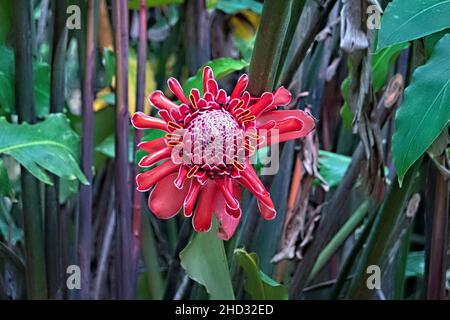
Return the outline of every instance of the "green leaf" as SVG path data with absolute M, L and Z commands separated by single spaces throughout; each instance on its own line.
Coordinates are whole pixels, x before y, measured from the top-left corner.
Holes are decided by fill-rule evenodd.
M 406 270 L 405 276 L 408 277 L 422 277 L 424 276 L 425 264 L 424 251 L 413 251 L 408 254 Z
M 70 198 L 78 193 L 79 189 L 79 184 L 78 180 L 77 180 L 60 179 L 59 188 L 59 203 L 62 204 L 66 203 Z
M 330 152 L 323 150 L 319 150 L 319 162 L 320 168 L 319 170 L 320 174 L 328 184 L 330 188 L 338 186 L 340 182 L 344 176 L 347 169 L 351 161 L 351 157 L 335 153 Z
M 450 12 L 450 0 L 394 0 L 388 4 L 381 20 L 381 28 L 378 37 L 378 50 L 391 45 L 397 44 L 423 37 L 450 27 L 450 20 L 447 13 Z
M 250 39 L 241 38 L 235 37 L 235 45 L 238 50 L 239 51 L 242 58 L 247 61 L 250 61 L 252 55 L 256 37 L 253 37 Z
M 216 8 L 228 14 L 235 14 L 241 11 L 248 10 L 250 10 L 258 14 L 262 13 L 263 4 L 260 2 L 253 0 L 219 0 Z
M 114 134 L 115 126 L 115 108 L 111 106 L 108 106 L 94 113 L 94 142 L 93 140 L 94 149 L 104 141 L 108 137 Z M 71 114 L 69 114 L 69 119 L 72 127 L 78 135 L 82 135 L 82 117 Z M 105 155 L 99 152 L 94 152 L 94 159 L 93 163 L 95 168 L 100 168 L 104 163 L 106 159 Z
M 377 52 L 373 55 L 371 63 L 372 65 L 372 79 L 374 92 L 376 93 L 382 89 L 386 82 L 389 71 L 389 67 L 394 63 L 402 50 L 408 48 L 409 44 L 407 43 L 401 43 L 386 48 Z M 344 127 L 351 130 L 353 116 L 348 104 L 348 94 L 350 86 L 350 73 L 344 80 L 341 85 L 341 91 L 344 99 L 344 103 L 340 110 L 340 113 Z M 349 70 L 351 70 L 352 65 L 349 65 Z
M 36 115 L 39 117 L 44 117 L 49 113 L 50 107 L 50 66 L 45 63 L 37 63 L 34 67 L 35 87 L 34 85 L 35 91 Z
M 409 47 L 409 43 L 405 42 L 407 43 L 402 43 L 391 46 L 388 47 L 375 53 L 372 58 L 372 74 L 373 86 L 375 93 L 382 89 L 387 80 L 390 65 L 396 60 L 399 55 L 401 51 Z
M 149 8 L 161 6 L 184 3 L 183 2 L 183 0 L 147 0 L 146 3 L 147 7 Z M 140 0 L 131 0 L 129 1 L 128 2 L 128 6 L 130 9 L 137 10 L 140 8 Z
M 13 50 L 4 46 L 0 46 L 0 105 L 0 113 L 2 115 L 11 113 L 14 107 L 14 55 Z
M 176 4 L 180 4 L 184 2 L 184 0 L 147 0 L 146 3 L 147 7 L 149 8 L 161 6 L 171 5 Z M 129 0 L 128 5 L 129 8 L 134 10 L 138 10 L 140 7 L 140 0 Z M 210 9 L 216 7 L 218 0 L 206 0 L 207 8 Z
M 113 134 L 109 136 L 98 145 L 95 149 L 97 151 L 108 157 L 113 158 L 115 158 L 115 135 Z M 134 130 L 130 130 L 129 143 L 129 161 L 133 163 L 134 142 Z
M 0 196 L 10 196 L 13 194 L 13 190 L 11 186 L 8 174 L 5 166 L 2 159 L 0 159 Z
M 78 165 L 78 159 L 79 137 L 70 127 L 69 123 L 63 114 L 53 114 L 47 117 L 45 121 L 31 125 L 27 123 L 19 124 L 12 124 L 7 122 L 5 118 L 0 118 L 0 154 L 4 153 L 10 155 L 14 158 L 37 178 L 43 182 L 49 184 L 53 184 L 50 178 L 45 171 L 46 170 L 62 178 L 72 180 L 77 179 L 86 184 L 88 183 Z
M 9 0 L 3 0 L 1 1 L 0 2 L 0 44 L 5 43 L 6 40 L 9 33 L 11 29 L 12 23 L 12 8 L 11 1 Z M 2 58 L 3 60 L 3 55 Z
M 280 284 L 272 279 L 266 274 L 259 269 L 259 260 L 256 253 L 249 253 L 244 249 L 237 248 L 234 252 L 237 263 L 243 268 L 245 276 L 245 291 L 255 300 L 288 300 L 288 288 Z
M 203 68 L 206 66 L 210 66 L 214 73 L 215 78 L 218 79 L 225 77 L 233 72 L 238 71 L 243 69 L 249 65 L 249 63 L 243 60 L 238 60 L 230 58 L 220 58 L 218 59 L 212 60 L 207 63 L 199 69 L 196 75 L 188 79 L 184 87 L 184 91 L 186 95 L 189 95 L 191 90 L 195 88 L 199 89 L 201 93 L 203 92 L 202 75 Z
M 108 49 L 104 49 L 102 60 L 102 63 L 105 69 L 105 86 L 111 86 L 112 84 L 113 79 L 115 75 L 115 57 L 114 52 L 110 49 L 106 48 Z
M 446 29 L 446 30 L 441 31 L 430 35 L 424 38 L 424 46 L 426 58 L 428 60 L 433 52 L 434 48 L 438 41 L 448 33 L 450 29 Z
M 414 73 L 412 79 L 411 84 L 406 88 L 403 102 L 396 114 L 396 130 L 393 137 L 393 143 L 392 150 L 394 163 L 396 168 L 400 184 L 407 171 L 413 164 L 430 146 L 448 124 L 450 120 L 450 59 L 448 58 L 450 54 L 450 35 L 447 35 L 438 42 L 430 59 L 426 64 L 417 68 Z
M 23 229 L 19 228 L 16 224 L 11 214 L 11 206 L 7 206 L 4 199 L 0 198 L 0 235 L 6 240 L 13 245 L 20 241 L 23 241 L 24 235 Z
M 180 254 L 181 265 L 191 279 L 204 286 L 209 294 L 211 299 L 216 300 L 233 300 L 235 299 L 231 282 L 230 273 L 224 248 L 223 241 L 219 240 L 216 234 L 217 224 L 215 221 L 210 231 L 206 233 L 195 233 L 192 239 L 186 247 Z
M 14 100 L 15 77 L 14 54 L 13 50 L 4 46 L 0 46 L 0 114 L 4 115 L 7 114 L 14 113 Z M 48 64 L 40 62 L 34 64 L 34 86 L 36 109 L 36 113 L 38 117 L 44 117 L 49 113 L 50 95 L 50 67 Z

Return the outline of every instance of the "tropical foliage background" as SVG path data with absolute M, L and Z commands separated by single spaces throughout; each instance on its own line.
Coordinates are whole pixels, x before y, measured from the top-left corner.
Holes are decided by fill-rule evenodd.
M 450 286 L 449 230 L 450 110 L 450 2 L 442 0 L 264 0 L 0 0 L 0 299 L 209 299 L 448 299 Z M 261 220 L 253 196 L 242 193 L 243 220 L 233 238 L 223 243 L 214 232 L 194 234 L 190 220 L 181 215 L 166 221 L 156 219 L 148 209 L 145 195 L 136 192 L 133 180 L 142 151 L 135 152 L 137 141 L 157 139 L 161 134 L 150 129 L 142 136 L 131 128 L 129 117 L 135 110 L 156 113 L 145 97 L 156 88 L 167 92 L 166 80 L 171 76 L 178 78 L 186 91 L 201 84 L 200 67 L 210 65 L 223 88 L 232 88 L 241 73 L 248 72 L 254 95 L 283 85 L 294 94 L 290 108 L 309 109 L 316 119 L 316 130 L 305 139 L 283 143 L 280 154 L 280 171 L 274 176 L 262 176 L 279 213 L 274 221 Z M 80 289 L 68 287 L 77 269 L 81 270 Z M 370 286 L 377 274 L 379 266 L 381 286 Z

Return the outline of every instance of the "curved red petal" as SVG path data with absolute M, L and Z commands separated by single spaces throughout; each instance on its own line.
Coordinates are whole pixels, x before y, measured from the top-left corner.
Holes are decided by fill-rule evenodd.
M 228 183 L 229 178 L 225 177 L 222 179 L 216 179 L 215 182 L 216 182 L 218 187 L 221 191 L 224 197 L 228 207 L 235 210 L 239 208 L 239 201 L 234 197 L 232 188 L 231 184 Z
M 191 182 L 187 195 L 184 201 L 184 215 L 185 217 L 189 217 L 192 215 L 193 211 L 197 198 L 197 197 L 202 185 L 196 180 L 198 179 L 193 179 Z
M 218 92 L 218 85 L 215 79 L 209 79 L 206 84 L 206 86 L 205 95 L 208 92 L 212 94 L 214 98 L 217 96 Z
M 269 122 L 275 121 L 276 125 L 273 128 L 274 131 L 269 130 L 267 133 L 267 144 L 269 145 L 275 142 L 282 142 L 306 136 L 308 134 L 313 130 L 315 126 L 314 119 L 307 113 L 301 110 L 275 110 L 273 111 L 265 112 L 257 119 L 256 124 L 257 128 L 264 128 Z
M 257 117 L 267 109 L 270 108 L 273 104 L 273 100 L 274 98 L 272 93 L 266 92 L 258 99 L 258 100 L 255 104 L 251 105 L 249 109 L 250 109 L 251 113 Z
M 194 110 L 197 109 L 198 109 L 198 107 L 197 105 L 200 98 L 200 92 L 197 88 L 193 88 L 190 93 L 189 96 L 190 105 Z
M 170 147 L 166 147 L 155 152 L 151 153 L 148 155 L 143 157 L 139 162 L 139 166 L 142 167 L 149 167 L 164 159 L 166 159 L 170 157 L 173 149 Z
M 274 98 L 273 105 L 276 106 L 283 106 L 288 104 L 291 102 L 292 96 L 291 92 L 283 87 L 284 86 L 281 86 L 273 92 Z
M 186 97 L 180 84 L 176 78 L 170 77 L 167 82 L 170 89 L 173 93 L 180 101 L 180 102 L 184 104 L 189 105 L 189 101 Z
M 158 151 L 166 147 L 167 146 L 164 138 L 159 138 L 154 140 L 148 141 L 139 142 L 138 147 L 139 148 L 149 153 L 157 152 Z
M 158 90 L 154 92 L 149 96 L 149 101 L 157 108 L 160 110 L 165 110 L 169 112 L 170 113 L 171 108 L 178 108 L 178 105 L 169 99 L 164 95 L 162 91 Z
M 223 194 L 219 193 L 216 196 L 214 208 L 214 213 L 219 223 L 219 226 L 217 230 L 217 235 L 219 239 L 225 240 L 229 240 L 233 235 L 238 225 L 241 218 L 241 211 L 239 208 L 239 214 L 235 215 L 232 215 L 227 212 L 228 207 L 227 206 Z
M 269 194 L 268 199 L 271 203 L 271 205 L 266 204 L 266 202 L 259 199 L 257 201 L 258 206 L 261 216 L 266 220 L 272 220 L 276 217 L 276 213 L 277 213 L 270 197 L 270 195 Z
M 210 230 L 212 222 L 212 213 L 214 202 L 215 197 L 217 190 L 215 183 L 209 181 L 206 185 L 201 191 L 199 197 L 198 203 L 193 219 L 193 226 L 195 231 L 200 232 L 207 232 Z
M 182 165 L 184 166 L 180 166 L 177 177 L 174 181 L 174 185 L 179 189 L 181 189 L 183 186 L 186 179 L 187 175 L 189 171 L 186 166 Z
M 243 185 L 252 192 L 261 195 L 269 194 L 265 187 L 257 175 L 253 167 L 250 163 L 247 163 L 247 164 L 244 170 L 240 171 L 241 178 L 239 179 L 244 179 L 246 184 L 247 185 Z
M 251 164 L 247 164 L 246 168 L 240 172 L 241 176 L 238 180 L 242 185 L 248 189 L 251 193 L 257 197 L 261 215 L 265 219 L 270 220 L 274 218 L 276 214 L 276 211 L 273 203 L 270 197 L 270 193 L 266 189 L 254 170 Z
M 158 218 L 163 219 L 168 219 L 174 216 L 178 213 L 182 206 L 185 198 L 188 191 L 188 187 L 186 186 L 180 190 L 174 186 L 174 180 L 178 173 L 173 173 L 160 180 L 150 194 L 148 201 L 149 208 Z
M 238 80 L 236 85 L 232 92 L 231 97 L 230 95 L 230 100 L 238 98 L 240 98 L 242 94 L 245 90 L 247 88 L 248 82 L 248 78 L 247 74 L 243 74 Z
M 225 105 L 227 101 L 227 95 L 225 90 L 221 89 L 218 92 L 216 99 L 216 101 L 220 104 Z
M 203 81 L 203 85 L 204 93 L 208 92 L 207 88 L 208 84 L 208 82 L 210 79 L 214 79 L 214 75 L 212 70 L 209 66 L 205 66 L 207 67 L 204 67 L 202 75 Z
M 219 226 L 217 232 L 218 237 L 223 240 L 229 240 L 234 233 L 239 223 L 241 216 L 241 209 L 239 208 L 238 212 L 230 212 L 229 208 L 226 204 L 225 198 L 221 192 L 218 192 L 216 195 L 214 210 L 215 215 L 219 223 Z M 240 186 L 232 179 L 228 179 L 228 186 L 231 191 L 232 189 L 232 195 L 237 199 L 239 199 L 240 193 Z
M 155 168 L 145 172 L 138 174 L 136 177 L 137 190 L 142 192 L 147 191 L 156 183 L 167 175 L 177 171 L 179 165 L 173 163 L 172 161 L 168 160 L 159 166 Z
M 166 131 L 166 122 L 160 119 L 150 116 L 147 115 L 142 112 L 137 112 L 132 115 L 131 121 L 134 127 L 138 129 L 156 129 Z

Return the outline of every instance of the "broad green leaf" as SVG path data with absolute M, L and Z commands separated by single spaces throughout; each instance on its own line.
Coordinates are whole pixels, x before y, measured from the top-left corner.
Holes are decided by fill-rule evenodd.
M 216 8 L 228 14 L 235 14 L 241 11 L 248 10 L 250 10 L 258 14 L 261 14 L 263 5 L 262 3 L 254 0 L 219 0 Z
M 59 186 L 59 203 L 62 204 L 66 203 L 67 201 L 68 200 L 79 192 L 79 181 L 77 180 L 60 179 Z
M 319 150 L 319 162 L 320 168 L 319 170 L 320 174 L 328 184 L 330 188 L 338 186 L 344 176 L 347 169 L 351 161 L 351 157 L 335 153 L 330 152 L 323 150 Z
M 199 69 L 196 75 L 188 79 L 184 87 L 184 92 L 188 95 L 193 88 L 196 88 L 203 92 L 202 74 L 204 66 L 210 66 L 214 73 L 215 78 L 218 79 L 225 77 L 233 72 L 238 71 L 243 69 L 249 65 L 249 63 L 243 60 L 238 60 L 230 58 L 221 58 L 210 61 L 200 68 Z
M 5 118 L 0 118 L 0 154 L 8 154 L 14 158 L 37 178 L 43 182 L 49 184 L 53 183 L 45 171 L 46 170 L 62 178 L 72 180 L 77 179 L 86 184 L 88 183 L 78 165 L 78 159 L 79 137 L 70 127 L 69 123 L 63 114 L 51 114 L 42 122 L 31 125 L 27 123 L 19 124 L 12 124 L 7 122 Z
M 396 130 L 393 137 L 392 153 L 394 162 L 400 182 L 401 183 L 406 172 L 413 164 L 430 146 L 448 124 L 450 120 L 450 41 L 450 35 L 447 35 L 438 42 L 432 55 L 428 62 L 415 70 L 410 85 L 406 88 L 403 102 L 396 114 Z
M 2 159 L 0 159 L 0 197 L 3 196 L 10 196 L 13 194 L 13 190 L 11 186 L 10 182 L 6 168 Z
M 231 282 L 230 273 L 224 248 L 223 241 L 218 239 L 216 233 L 217 223 L 213 223 L 213 226 L 209 232 L 205 233 L 195 233 L 192 239 L 186 247 L 180 254 L 181 264 L 189 277 L 193 280 L 205 287 L 212 300 L 233 300 L 235 299 Z
M 256 253 L 249 253 L 244 249 L 237 248 L 234 252 L 237 263 L 243 268 L 245 277 L 245 291 L 255 300 L 284 300 L 288 299 L 288 291 L 286 287 L 273 280 L 266 274 L 259 269 L 259 261 Z
M 378 35 L 378 50 L 391 45 L 397 44 L 423 37 L 450 27 L 450 20 L 447 15 L 450 11 L 450 0 L 394 0 L 388 4 L 381 20 L 381 28 Z
M 425 51 L 426 59 L 429 59 L 433 51 L 435 46 L 439 40 L 447 34 L 450 30 L 446 28 L 446 30 L 441 31 L 430 35 L 424 38 L 424 47 Z

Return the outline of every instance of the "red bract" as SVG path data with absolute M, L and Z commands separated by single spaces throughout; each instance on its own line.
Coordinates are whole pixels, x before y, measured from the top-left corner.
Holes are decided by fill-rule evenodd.
M 257 148 L 305 136 L 314 128 L 314 121 L 310 115 L 300 110 L 276 110 L 277 106 L 286 105 L 291 101 L 291 93 L 282 86 L 272 93 L 266 92 L 260 97 L 252 97 L 246 90 L 249 78 L 245 74 L 240 77 L 230 96 L 222 88 L 220 90 L 210 67 L 205 67 L 203 71 L 203 97 L 198 89 L 192 89 L 187 98 L 178 81 L 172 77 L 168 81 L 169 88 L 179 100 L 180 104 L 171 101 L 160 91 L 156 91 L 149 96 L 150 102 L 158 109 L 161 119 L 149 116 L 138 112 L 133 115 L 132 122 L 137 129 L 158 129 L 166 132 L 165 137 L 150 141 L 140 143 L 139 147 L 149 153 L 138 163 L 142 167 L 151 167 L 162 161 L 160 165 L 140 174 L 136 178 L 138 192 L 151 190 L 148 203 L 150 210 L 160 219 L 170 219 L 184 206 L 184 216 L 189 217 L 193 215 L 193 226 L 196 231 L 205 232 L 210 229 L 213 211 L 219 223 L 218 236 L 226 240 L 232 236 L 240 220 L 241 212 L 239 201 L 240 185 L 248 189 L 256 198 L 262 217 L 268 220 L 273 219 L 276 214 L 275 208 L 268 192 L 260 180 L 250 162 L 250 158 Z

